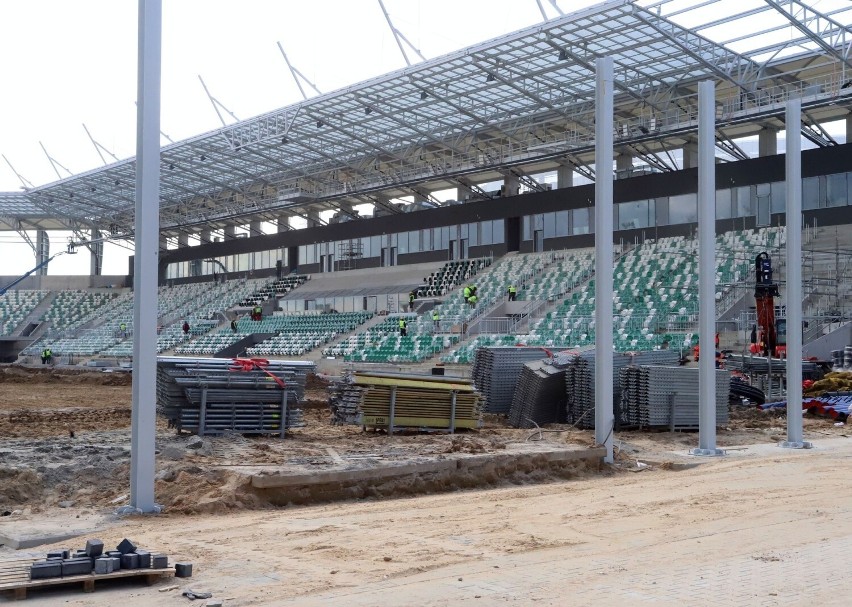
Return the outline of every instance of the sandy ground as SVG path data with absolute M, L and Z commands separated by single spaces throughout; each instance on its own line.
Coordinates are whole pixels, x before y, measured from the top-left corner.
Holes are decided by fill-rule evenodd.
M 250 463 L 320 470 L 336 457 L 374 456 L 390 461 L 496 451 L 507 442 L 528 439 L 533 432 L 505 429 L 493 418 L 482 431 L 462 436 L 387 436 L 327 425 L 325 410 L 308 410 L 309 425 L 288 439 L 215 439 L 201 453 L 185 450 L 182 439 L 160 427 L 158 499 L 168 505 L 165 515 L 109 521 L 98 534 L 110 545 L 128 536 L 144 547 L 195 563 L 195 578 L 177 581 L 178 590 L 159 592 L 175 582 L 163 582 L 151 588 L 131 583 L 105 584 L 90 596 L 74 588 L 31 595 L 28 606 L 122 604 L 129 607 L 191 604 L 178 593 L 188 587 L 211 591 L 227 605 L 532 605 L 704 604 L 771 605 L 848 605 L 852 582 L 848 565 L 852 562 L 852 485 L 848 471 L 852 448 L 847 428 L 819 418 L 806 418 L 806 436 L 818 448 L 806 451 L 781 450 L 773 444 L 784 436 L 784 417 L 751 410 L 735 410 L 730 426 L 719 429 L 719 445 L 731 448 L 725 458 L 695 459 L 686 454 L 698 442 L 696 433 L 620 432 L 618 463 L 600 473 L 585 472 L 570 480 L 405 498 L 274 508 L 237 494 L 228 466 Z M 67 414 L 44 407 L 52 418 L 0 422 L 0 501 L 15 501 L 23 511 L 12 525 L 58 517 L 106 515 L 127 486 L 127 431 L 117 420 L 113 430 L 79 431 L 72 439 L 63 424 Z M 126 408 L 130 386 L 86 384 L 84 390 L 100 412 Z M 63 385 L 29 378 L 11 392 L 45 391 L 87 412 L 93 409 Z M 562 427 L 541 437 L 552 444 L 591 444 L 590 433 Z M 0 419 L 21 407 L 0 395 Z M 36 440 L 10 436 L 3 429 L 13 427 L 43 437 Z M 59 498 L 72 502 L 68 508 L 56 508 Z M 8 381 L 0 381 L 0 394 L 5 395 Z M 649 465 L 637 473 L 636 461 Z

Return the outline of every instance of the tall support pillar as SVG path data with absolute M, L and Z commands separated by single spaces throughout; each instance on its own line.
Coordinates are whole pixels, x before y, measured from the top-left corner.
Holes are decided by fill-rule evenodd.
M 103 262 L 103 255 L 104 245 L 102 241 L 98 241 L 103 237 L 100 231 L 96 229 L 92 229 L 91 234 L 91 241 L 94 241 L 89 246 L 91 256 L 90 259 L 90 275 L 95 276 L 99 276 L 102 274 Z
M 206 230 L 202 230 L 199 234 L 199 240 L 201 245 L 207 244 L 212 242 L 212 231 L 208 229 Z
M 699 82 L 698 135 L 698 224 L 699 308 L 699 341 L 702 351 L 699 361 L 699 447 L 691 451 L 694 455 L 711 456 L 724 454 L 716 446 L 716 415 L 715 322 L 715 283 L 716 277 L 715 260 L 715 84 L 712 80 Z
M 595 367 L 595 439 L 597 444 L 606 447 L 605 462 L 613 463 L 613 441 L 614 421 L 613 398 L 613 167 L 613 122 L 614 118 L 613 93 L 613 61 L 611 57 L 596 58 L 595 153 L 595 337 L 596 356 Z
M 160 97 L 161 67 L 162 0 L 138 0 L 138 81 L 135 216 L 134 297 L 131 457 L 130 476 L 130 506 L 138 511 L 153 512 L 159 510 L 154 499 L 155 477 L 157 316 L 159 247 Z
M 811 443 L 803 441 L 802 398 L 802 246 L 801 238 L 802 224 L 801 137 L 800 133 L 801 115 L 801 99 L 791 99 L 787 101 L 786 112 L 786 233 L 787 357 L 786 365 L 787 389 L 787 439 L 779 445 L 788 448 L 811 448 Z
M 852 143 L 852 113 L 847 115 L 845 120 L 846 130 L 846 136 L 845 143 Z
M 36 237 L 36 265 L 40 265 L 48 260 L 50 256 L 50 244 L 48 232 L 44 230 L 38 230 Z M 36 274 L 40 276 L 46 276 L 48 269 L 46 264 L 39 268 Z
M 520 181 L 518 177 L 514 175 L 506 175 L 504 179 L 503 190 L 502 196 L 515 196 L 519 194 L 520 190 Z
M 236 239 L 236 225 L 228 225 L 223 228 L 224 241 Z
M 251 221 L 249 225 L 249 237 L 260 236 L 258 235 L 263 235 L 262 222 L 258 220 L 254 221 Z
M 277 219 L 277 232 L 280 233 L 289 231 L 291 229 L 290 224 L 290 214 L 280 214 Z
M 763 127 L 758 134 L 758 149 L 759 157 L 777 155 L 777 130 L 770 127 Z
M 189 246 L 189 235 L 186 233 L 179 233 L 177 240 L 177 244 L 178 248 L 185 248 Z
M 698 146 L 692 143 L 688 143 L 682 149 L 682 161 L 683 169 L 695 168 L 699 165 L 698 152 Z
M 616 156 L 616 171 L 625 171 L 631 169 L 633 166 L 633 156 L 629 154 L 625 153 L 621 153 Z
M 306 212 L 307 220 L 307 228 L 315 227 L 320 225 L 320 216 L 319 211 L 311 209 Z
M 559 166 L 557 169 L 557 188 L 561 188 L 572 187 L 574 174 L 573 168 L 569 166 Z
M 158 245 L 160 250 L 167 250 L 168 248 L 168 240 L 167 236 L 163 235 L 159 235 L 158 241 Z

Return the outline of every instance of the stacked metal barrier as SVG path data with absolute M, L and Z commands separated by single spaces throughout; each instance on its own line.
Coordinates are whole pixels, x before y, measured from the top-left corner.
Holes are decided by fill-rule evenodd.
M 288 428 L 303 426 L 301 411 L 298 407 L 304 396 L 306 376 L 315 371 L 315 364 L 307 361 L 261 361 L 260 367 L 252 365 L 239 366 L 232 359 L 160 357 L 158 361 L 157 384 L 157 411 L 167 418 L 171 426 L 201 435 L 221 434 L 230 432 L 244 434 L 278 434 L 283 436 Z M 283 382 L 283 389 L 275 378 Z
M 523 368 L 525 363 L 546 358 L 546 353 L 540 348 L 510 346 L 512 347 L 482 347 L 477 349 L 472 371 L 472 376 L 475 386 L 481 391 L 484 398 L 484 411 L 491 413 L 508 413 L 511 407 L 514 393 Z
M 595 390 L 595 352 L 593 348 L 584 351 L 563 353 L 557 356 L 557 361 L 565 365 L 566 421 L 581 428 L 594 428 Z M 652 351 L 613 353 L 613 400 L 617 425 L 635 425 L 640 422 L 632 420 L 636 416 L 621 406 L 621 387 L 620 370 L 631 365 L 678 365 L 680 355 L 674 350 L 656 350 Z M 727 399 L 727 388 L 725 394 Z
M 565 377 L 566 369 L 554 363 L 552 359 L 529 362 L 523 366 L 514 394 L 508 417 L 508 421 L 511 426 L 519 428 L 529 428 L 543 424 L 564 422 L 566 408 Z
M 330 403 L 335 420 L 339 423 L 355 423 L 375 429 L 387 429 L 389 433 L 401 428 L 412 428 L 453 432 L 459 428 L 477 428 L 481 426 L 480 397 L 471 380 L 457 377 L 379 372 L 356 371 L 344 380 L 342 384 L 334 389 Z
M 767 375 L 771 372 L 775 375 L 786 375 L 786 360 L 776 359 L 771 359 L 761 356 L 730 354 L 725 360 L 725 365 L 727 369 L 740 371 L 757 375 Z M 817 373 L 818 367 L 815 362 L 802 360 L 802 370 L 803 376 L 810 376 Z
M 656 426 L 668 426 L 671 430 L 699 428 L 699 369 L 694 367 L 682 367 L 645 365 L 624 367 L 620 371 L 621 387 L 620 409 L 623 422 L 641 427 Z M 728 405 L 730 386 L 730 372 L 719 369 L 715 371 L 716 391 L 716 425 L 728 423 Z

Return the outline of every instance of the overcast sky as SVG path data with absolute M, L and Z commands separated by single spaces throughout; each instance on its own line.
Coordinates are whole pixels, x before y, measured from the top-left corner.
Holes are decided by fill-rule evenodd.
M 200 73 L 213 96 L 242 120 L 298 101 L 302 98 L 275 43 L 280 41 L 292 63 L 325 93 L 405 66 L 404 61 L 376 0 L 163 0 L 162 131 L 176 141 L 222 126 L 197 77 Z M 137 2 L 133 0 L 5 0 L 0 3 L 0 82 L 0 150 L 20 174 L 37 186 L 58 179 L 38 142 L 61 164 L 75 174 L 103 164 L 81 125 L 86 124 L 94 139 L 121 159 L 135 154 Z M 384 0 L 395 26 L 429 59 L 542 21 L 536 0 Z M 21 274 L 33 267 L 31 250 L 15 233 L 0 232 L 1 275 Z M 51 263 L 49 274 L 88 273 L 88 254 L 84 252 L 75 257 L 63 256 Z M 126 251 L 108 245 L 103 273 L 126 273 Z M 20 191 L 21 183 L 4 161 L 0 160 L 0 191 Z M 562 0 L 562 7 L 572 10 L 595 4 L 593 0 Z M 53 250 L 64 247 L 65 234 L 53 233 Z M 551 16 L 557 15 L 547 0 L 541 0 Z

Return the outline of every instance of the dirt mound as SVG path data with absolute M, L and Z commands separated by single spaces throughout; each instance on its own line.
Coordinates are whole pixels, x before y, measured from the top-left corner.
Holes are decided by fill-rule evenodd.
M 31 469 L 21 469 L 0 467 L 0 509 L 25 505 L 40 499 L 43 491 L 42 476 Z
M 171 513 L 192 514 L 218 514 L 236 510 L 259 509 L 270 507 L 269 503 L 258 495 L 251 485 L 250 477 L 234 474 L 222 469 L 205 470 L 197 466 L 188 466 L 183 468 L 168 470 L 160 475 L 156 487 L 157 500 Z
M 130 386 L 132 382 L 132 374 L 127 372 L 114 372 L 94 371 L 90 369 L 85 369 L 45 367 L 24 367 L 16 365 L 11 365 L 0 368 L 0 383 L 25 384 L 60 384 L 110 386 Z

